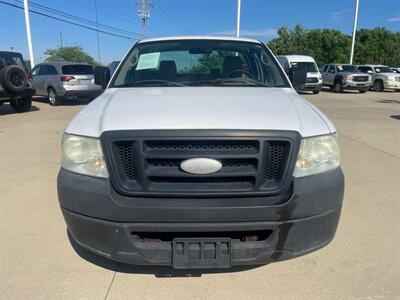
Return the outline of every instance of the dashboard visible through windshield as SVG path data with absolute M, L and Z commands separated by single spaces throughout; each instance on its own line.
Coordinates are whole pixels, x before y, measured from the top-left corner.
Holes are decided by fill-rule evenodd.
M 213 40 L 183 40 L 148 42 L 140 43 L 135 45 L 122 63 L 109 87 L 132 87 L 155 86 L 227 86 L 290 87 L 289 83 L 272 55 L 265 46 L 259 43 L 237 41 Z

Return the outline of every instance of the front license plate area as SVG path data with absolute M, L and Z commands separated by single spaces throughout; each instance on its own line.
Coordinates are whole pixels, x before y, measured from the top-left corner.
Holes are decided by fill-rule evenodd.
M 173 267 L 176 269 L 198 269 L 221 268 L 229 268 L 231 265 L 231 240 L 228 238 L 218 238 L 214 239 L 206 238 L 202 239 L 202 238 L 193 239 L 187 238 L 178 238 L 173 240 L 172 246 L 173 254 Z

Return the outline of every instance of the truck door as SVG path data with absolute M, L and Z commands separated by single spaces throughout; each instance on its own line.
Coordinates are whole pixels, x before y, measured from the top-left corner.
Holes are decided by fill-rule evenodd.
M 333 86 L 335 77 L 336 75 L 336 67 L 334 65 L 330 65 L 328 69 L 328 72 L 326 74 L 326 80 L 327 84 Z

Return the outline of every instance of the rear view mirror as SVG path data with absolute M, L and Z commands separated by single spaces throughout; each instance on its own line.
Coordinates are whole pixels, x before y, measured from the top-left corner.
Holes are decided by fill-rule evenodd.
M 189 54 L 193 54 L 194 55 L 199 54 L 208 55 L 212 53 L 212 49 L 202 48 L 190 48 L 189 50 Z
M 373 74 L 373 71 L 372 70 L 368 70 L 367 73 L 369 74 Z
M 110 74 L 110 70 L 108 67 L 100 66 L 96 66 L 94 69 L 94 74 L 95 84 L 102 86 L 103 90 L 106 88 L 110 80 L 111 75 Z
M 297 89 L 302 85 L 304 85 L 306 82 L 307 75 L 307 71 L 305 70 L 295 68 L 297 69 L 294 69 L 292 68 L 290 73 L 289 76 L 290 79 L 294 88 Z

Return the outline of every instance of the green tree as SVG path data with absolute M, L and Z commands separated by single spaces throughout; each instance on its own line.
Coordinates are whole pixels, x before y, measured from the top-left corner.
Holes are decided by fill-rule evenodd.
M 366 29 L 362 29 L 357 32 L 356 38 L 354 62 L 360 64 L 368 63 L 373 64 L 383 64 L 391 66 L 400 66 L 400 32 L 392 32 L 384 28 L 375 28 L 370 30 Z
M 87 52 L 85 52 L 83 48 L 79 46 L 71 46 L 69 47 L 58 48 L 52 49 L 47 49 L 45 53 L 48 57 L 47 56 L 46 61 L 50 62 L 65 61 L 70 61 L 74 62 L 85 63 L 93 65 L 98 65 L 99 63 L 94 60 Z
M 292 54 L 309 55 L 315 58 L 318 65 L 321 66 L 327 63 L 347 63 L 350 57 L 351 37 L 337 30 L 331 29 L 320 29 L 306 30 L 301 25 L 297 25 L 292 29 L 285 27 L 278 28 L 278 37 L 267 43 L 275 55 L 288 55 Z M 354 58 L 353 63 L 358 64 L 370 63 L 379 64 L 384 64 L 392 66 L 400 66 L 400 32 L 392 32 L 384 28 L 376 28 L 374 29 L 362 29 L 357 31 Z
M 297 54 L 313 56 L 319 65 L 336 62 L 346 62 L 348 59 L 348 54 L 350 50 L 350 37 L 337 30 L 329 29 L 325 29 L 305 30 L 303 26 L 297 25 L 292 29 L 283 26 L 277 30 L 278 37 L 269 42 L 268 45 L 274 53 L 276 55 L 284 55 Z

